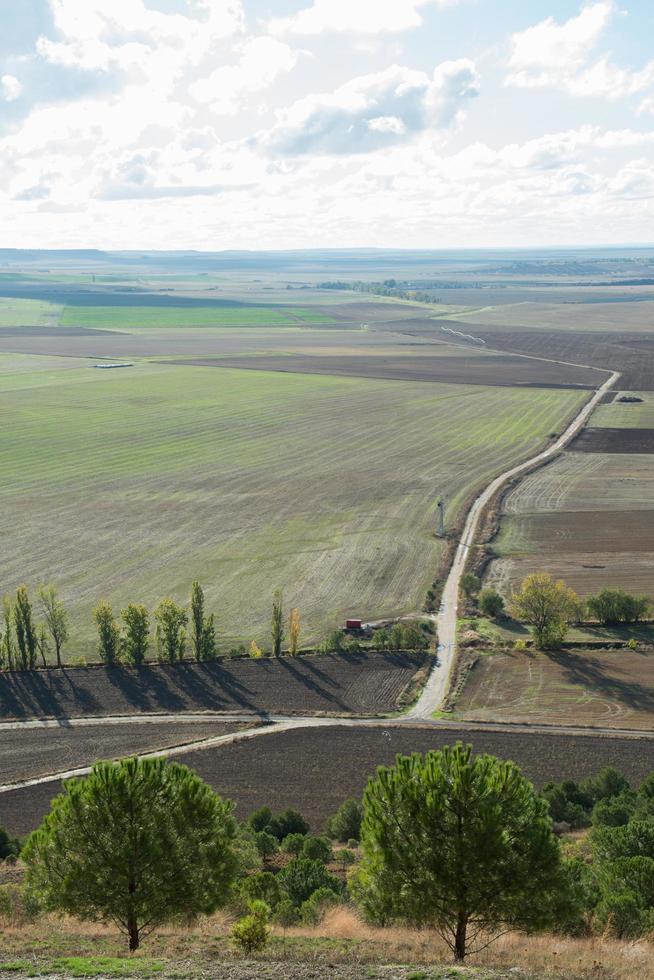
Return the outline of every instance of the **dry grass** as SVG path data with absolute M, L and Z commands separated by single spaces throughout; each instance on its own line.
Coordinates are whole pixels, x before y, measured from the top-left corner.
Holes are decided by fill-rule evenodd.
M 305 976 L 296 970 L 299 963 L 315 968 L 328 970 L 331 977 L 378 976 L 373 967 L 382 967 L 383 973 L 392 964 L 394 977 L 407 975 L 396 966 L 429 968 L 428 977 L 450 976 L 451 952 L 434 932 L 400 928 L 374 928 L 363 923 L 353 910 L 341 907 L 330 912 L 319 927 L 311 928 L 274 929 L 272 944 L 259 960 L 262 969 L 251 976 L 269 976 L 262 966 L 281 961 L 287 964 L 286 977 Z M 470 976 L 505 978 L 515 972 L 526 980 L 557 977 L 561 980 L 625 980 L 654 978 L 654 947 L 647 941 L 628 943 L 601 938 L 573 939 L 544 935 L 528 937 L 513 933 L 500 938 L 485 951 L 469 958 Z M 145 942 L 137 958 L 157 957 L 165 963 L 165 976 L 206 977 L 232 977 L 232 967 L 240 961 L 227 940 L 233 918 L 223 913 L 204 920 L 192 929 L 164 928 Z M 124 942 L 115 930 L 100 925 L 46 916 L 37 924 L 22 927 L 2 925 L 3 950 L 0 960 L 19 959 L 42 962 L 48 958 L 73 955 L 124 956 Z

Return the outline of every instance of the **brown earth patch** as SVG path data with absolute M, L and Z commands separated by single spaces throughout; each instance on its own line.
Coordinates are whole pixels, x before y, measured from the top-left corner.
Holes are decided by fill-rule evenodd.
M 295 373 L 360 377 L 394 380 L 436 382 L 498 386 L 532 386 L 562 388 L 592 388 L 597 386 L 600 376 L 595 370 L 573 367 L 506 355 L 451 355 L 443 356 L 423 354 L 419 356 L 407 355 L 392 357 L 376 355 L 315 356 L 311 355 L 261 356 L 192 359 L 172 362 L 187 365 Z
M 472 744 L 477 752 L 487 752 L 515 761 L 538 786 L 549 780 L 578 779 L 596 773 L 606 766 L 615 766 L 635 785 L 654 769 L 654 741 L 638 738 L 485 732 L 390 724 L 384 727 L 330 727 L 272 733 L 210 749 L 193 751 L 176 757 L 176 761 L 190 766 L 223 796 L 235 801 L 237 818 L 242 819 L 264 803 L 277 810 L 291 806 L 303 813 L 317 831 L 346 798 L 359 796 L 379 765 L 393 764 L 396 755 L 437 749 L 460 740 Z M 0 821 L 12 834 L 23 834 L 37 826 L 59 788 L 56 782 L 0 794 Z
M 256 720 L 244 722 L 199 721 L 137 722 L 51 728 L 7 729 L 0 732 L 0 783 L 13 783 L 90 765 L 100 759 L 110 760 L 186 744 L 203 739 L 225 735 L 257 724 Z
M 541 557 L 576 554 L 591 554 L 604 555 L 607 562 L 614 561 L 618 553 L 654 553 L 654 510 L 603 511 L 600 516 L 597 512 L 589 511 L 512 515 L 505 515 L 502 520 L 501 533 L 497 543 L 498 550 L 502 555 L 527 553 L 536 554 Z
M 651 732 L 654 727 L 654 652 L 615 649 L 597 651 L 509 652 L 479 657 L 468 674 L 467 682 L 457 704 L 457 715 L 465 719 L 577 725 L 638 729 Z
M 133 668 L 123 666 L 55 669 L 27 672 L 0 672 L 0 718 L 100 716 L 198 711 L 248 711 L 264 714 L 271 712 L 305 714 L 326 712 L 339 714 L 391 712 L 425 658 L 422 653 L 354 654 L 305 655 L 276 659 L 223 661 L 208 663 L 156 664 Z
M 589 427 L 583 429 L 579 434 L 568 446 L 568 451 L 575 452 L 598 453 L 614 453 L 627 454 L 631 453 L 646 454 L 654 453 L 654 429 L 648 428 L 627 428 Z
M 621 390 L 654 391 L 654 349 L 642 349 L 643 339 L 642 334 L 615 331 L 587 331 L 527 329 L 523 327 L 507 328 L 488 327 L 484 325 L 457 320 L 452 322 L 451 326 L 484 339 L 489 348 L 518 352 L 559 359 L 579 364 L 584 364 L 608 370 L 621 372 L 620 384 Z

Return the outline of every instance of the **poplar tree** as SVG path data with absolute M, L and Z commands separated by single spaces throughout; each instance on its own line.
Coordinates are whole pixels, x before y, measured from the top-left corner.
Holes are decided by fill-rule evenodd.
M 298 653 L 300 630 L 300 614 L 298 608 L 293 608 L 290 613 L 289 620 L 289 653 L 294 656 Z
M 126 661 L 135 666 L 141 665 L 144 661 L 149 645 L 149 631 L 150 627 L 147 609 L 142 605 L 130 604 L 121 611 L 121 617 L 125 625 L 124 650 Z
M 114 618 L 112 607 L 106 600 L 101 600 L 94 609 L 93 616 L 98 632 L 98 651 L 103 662 L 108 665 L 116 664 L 120 658 L 121 648 L 121 638 L 119 625 Z
M 195 580 L 192 584 L 190 603 L 191 611 L 192 639 L 193 649 L 196 661 L 205 661 L 213 659 L 216 653 L 216 646 L 214 614 L 205 617 L 204 608 L 204 593 L 199 583 Z
M 56 590 L 53 586 L 41 586 L 38 593 L 47 628 L 55 648 L 57 667 L 62 667 L 61 651 L 64 644 L 69 639 L 69 617 L 65 607 Z
M 159 659 L 172 663 L 183 660 L 184 656 L 186 637 L 185 627 L 188 621 L 188 616 L 185 610 L 171 598 L 165 597 L 159 604 L 155 610 L 154 615 L 157 624 L 156 629 L 156 635 Z
M 272 610 L 271 631 L 273 656 L 280 657 L 282 653 L 282 645 L 284 637 L 283 614 L 283 595 L 282 590 L 277 589 L 274 594 Z
M 33 620 L 32 606 L 25 586 L 21 586 L 17 589 L 16 597 L 13 607 L 13 624 L 15 629 L 19 668 L 23 670 L 33 669 L 36 665 L 37 645 L 37 635 Z

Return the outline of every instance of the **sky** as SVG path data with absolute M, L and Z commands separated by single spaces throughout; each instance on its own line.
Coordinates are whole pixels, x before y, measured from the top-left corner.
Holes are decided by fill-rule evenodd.
M 434 248 L 527 247 L 654 242 L 654 2 L 645 0 L 288 0 L 0 0 L 0 247 L 140 249 L 263 249 L 353 247 Z

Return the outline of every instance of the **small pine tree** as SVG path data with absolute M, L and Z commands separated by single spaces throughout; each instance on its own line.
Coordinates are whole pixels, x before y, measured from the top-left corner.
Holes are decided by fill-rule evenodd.
M 98 630 L 98 651 L 103 662 L 107 665 L 117 664 L 120 658 L 120 647 L 121 643 L 120 630 L 118 624 L 114 618 L 111 605 L 105 600 L 100 600 L 93 612 L 93 618 Z
M 298 608 L 293 608 L 290 613 L 289 620 L 289 653 L 293 656 L 297 655 L 299 646 L 300 628 L 300 614 Z
M 249 651 L 249 656 L 254 659 L 260 659 L 263 655 L 263 651 L 259 647 L 254 639 L 250 644 Z
M 269 925 L 270 910 L 267 904 L 259 899 L 250 903 L 250 912 L 236 923 L 232 928 L 231 933 L 232 941 L 244 954 L 248 955 L 263 950 L 267 944 L 270 932 Z
M 272 652 L 275 657 L 280 657 L 282 653 L 282 645 L 284 637 L 283 618 L 283 595 L 282 590 L 276 590 L 273 599 L 271 628 L 272 644 Z

